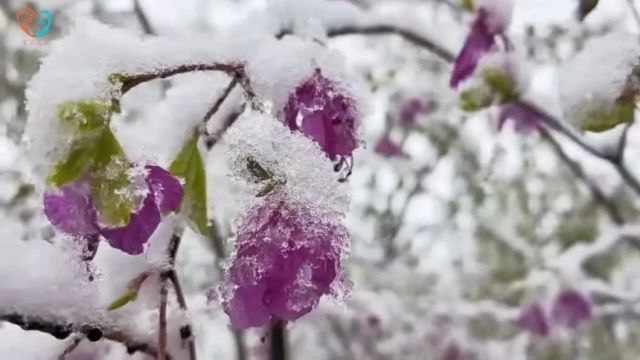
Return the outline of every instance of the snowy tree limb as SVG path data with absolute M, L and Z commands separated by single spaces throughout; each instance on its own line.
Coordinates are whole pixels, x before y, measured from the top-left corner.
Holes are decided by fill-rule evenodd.
M 128 351 L 133 352 L 139 351 L 156 357 L 157 351 L 155 345 L 143 343 L 133 340 L 131 336 L 118 330 L 97 325 L 77 324 L 45 320 L 20 314 L 7 314 L 5 315 L 0 315 L 0 321 L 6 321 L 21 327 L 24 330 L 40 331 L 51 335 L 58 339 L 66 339 L 74 332 L 85 335 L 89 341 L 97 341 L 103 338 L 109 340 L 119 343 L 127 347 Z

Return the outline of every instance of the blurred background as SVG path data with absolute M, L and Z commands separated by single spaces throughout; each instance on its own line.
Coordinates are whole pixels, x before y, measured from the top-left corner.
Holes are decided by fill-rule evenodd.
M 634 237 L 593 247 L 618 226 L 635 224 L 640 198 L 628 189 L 610 164 L 589 154 L 561 136 L 546 131 L 520 135 L 509 124 L 498 132 L 494 110 L 468 114 L 457 108 L 457 94 L 448 87 L 450 66 L 427 51 L 394 36 L 353 35 L 329 40 L 327 46 L 344 54 L 351 74 L 365 84 L 367 100 L 361 131 L 365 145 L 354 154 L 355 165 L 349 183 L 353 197 L 347 223 L 352 235 L 351 255 L 345 266 L 350 291 L 344 303 L 324 299 L 316 310 L 287 327 L 289 358 L 299 359 L 637 359 L 640 348 L 640 315 L 637 300 L 640 293 L 640 250 Z M 43 216 L 20 145 L 26 117 L 24 90 L 52 42 L 64 35 L 76 19 L 89 16 L 110 25 L 148 36 L 186 37 L 196 34 L 202 38 L 232 28 L 250 14 L 267 6 L 267 0 L 45 0 L 29 2 L 35 8 L 53 11 L 53 29 L 40 41 L 26 36 L 16 24 L 15 11 L 27 2 L 0 0 L 0 241 L 47 241 L 54 234 Z M 516 8 L 508 36 L 528 60 L 532 95 L 539 105 L 558 116 L 563 111 L 558 91 L 560 66 L 580 51 L 589 39 L 618 30 L 638 34 L 640 25 L 632 0 L 602 0 L 583 22 L 577 19 L 578 0 L 514 0 Z M 211 193 L 214 235 L 205 241 L 194 236 L 185 240 L 178 264 L 189 298 L 200 299 L 219 282 L 225 259 L 232 247 L 232 219 L 224 205 L 229 196 L 214 187 Z M 352 0 L 354 4 L 373 17 L 410 18 L 437 42 L 456 54 L 467 32 L 470 20 L 459 0 Z M 220 306 L 210 305 L 195 322 L 198 345 L 204 359 L 268 359 L 269 334 L 266 330 L 232 331 Z M 561 292 L 570 288 L 586 298 L 593 314 L 577 327 L 551 326 L 550 334 L 539 334 L 521 320 L 529 304 L 539 304 L 547 313 Z M 29 336 L 14 325 L 0 323 L 0 359 L 47 359 L 28 351 L 50 340 L 48 335 Z M 82 344 L 68 359 L 125 359 L 131 357 L 117 344 Z M 158 104 L 175 83 L 163 81 L 147 91 L 126 121 L 134 122 Z M 584 134 L 584 141 L 605 152 L 618 148 L 623 131 L 615 129 L 603 134 Z M 640 131 L 633 125 L 624 138 L 627 167 L 636 174 Z M 224 154 L 212 150 L 209 161 Z M 223 176 L 212 171 L 211 182 Z

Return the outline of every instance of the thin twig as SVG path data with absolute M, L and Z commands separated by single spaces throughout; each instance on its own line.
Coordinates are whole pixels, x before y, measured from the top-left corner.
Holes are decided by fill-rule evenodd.
M 141 6 L 140 1 L 138 0 L 134 0 L 134 12 L 145 34 L 151 35 L 155 35 L 156 33 L 153 28 L 146 14 Z
M 166 346 L 167 348 L 167 299 L 168 295 L 167 282 L 163 275 L 161 278 L 160 299 L 159 312 L 159 320 L 158 343 L 158 349 L 157 360 L 167 360 Z
M 205 134 L 207 134 L 206 129 L 206 125 L 213 115 L 215 115 L 221 106 L 228 97 L 232 91 L 238 83 L 238 78 L 234 76 L 228 85 L 225 89 L 222 95 L 218 98 L 205 115 L 203 119 L 203 123 L 205 127 Z
M 634 0 L 627 0 L 627 3 L 630 9 L 636 23 L 636 24 L 640 30 L 640 14 L 635 4 Z
M 247 76 L 244 68 L 244 64 L 240 63 L 214 63 L 210 64 L 187 64 L 174 67 L 159 69 L 137 74 L 126 74 L 120 79 L 121 83 L 120 91 L 122 95 L 126 94 L 131 89 L 141 84 L 152 80 L 169 78 L 176 75 L 194 72 L 211 71 L 218 71 L 223 72 L 232 77 L 243 79 Z M 245 87 L 245 91 L 250 98 L 255 95 L 248 79 L 239 82 Z
M 65 360 L 66 356 L 68 355 L 75 350 L 84 338 L 84 336 L 80 334 L 75 334 L 69 342 L 62 353 L 59 355 L 58 360 Z
M 168 272 L 169 280 L 172 282 L 178 303 L 180 307 L 185 313 L 188 312 L 188 307 L 184 293 L 176 271 L 173 269 Z M 191 326 L 188 322 L 180 328 L 180 335 L 183 341 L 187 341 L 190 358 L 190 360 L 196 360 L 197 358 L 195 344 L 193 337 L 193 331 Z
M 455 57 L 451 52 L 435 42 L 410 30 L 390 25 L 370 25 L 366 26 L 346 26 L 328 30 L 328 37 L 335 37 L 349 35 L 398 35 L 414 45 L 427 49 L 445 61 L 450 63 L 454 61 Z
M 609 199 L 596 184 L 591 181 L 586 174 L 580 164 L 571 159 L 566 153 L 562 147 L 552 135 L 545 128 L 541 128 L 540 131 L 541 136 L 549 143 L 560 158 L 568 167 L 573 174 L 580 179 L 589 189 L 595 201 L 599 203 L 605 210 L 612 222 L 619 225 L 623 223 L 624 219 L 616 204 Z

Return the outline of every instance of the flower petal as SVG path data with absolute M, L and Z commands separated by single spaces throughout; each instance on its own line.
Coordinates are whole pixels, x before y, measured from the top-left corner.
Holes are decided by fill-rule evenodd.
M 154 195 L 150 192 L 148 196 L 144 200 L 142 208 L 136 213 L 132 214 L 129 224 L 123 227 L 110 229 L 106 228 L 101 230 L 101 234 L 105 237 L 110 245 L 131 255 L 137 255 L 142 253 L 144 249 L 144 245 L 149 239 L 161 221 L 161 215 L 155 200 Z
M 358 144 L 355 131 L 356 119 L 356 112 L 352 101 L 344 91 L 340 91 L 337 84 L 326 78 L 318 70 L 312 77 L 297 87 L 289 97 L 287 104 L 283 110 L 285 122 L 291 130 L 299 130 L 318 143 L 330 159 L 334 159 L 338 156 L 350 156 Z
M 592 315 L 591 306 L 588 300 L 578 291 L 572 289 L 568 289 L 561 292 L 556 298 L 554 302 L 551 315 L 554 322 L 572 327 L 577 327 L 580 323 L 591 320 Z
M 90 193 L 89 184 L 86 178 L 64 186 L 57 190 L 45 193 L 43 201 L 45 214 L 53 226 L 65 233 L 75 236 L 85 236 L 97 234 L 98 230 L 97 225 L 97 217 Z
M 404 152 L 401 146 L 397 144 L 387 137 L 384 137 L 379 139 L 376 143 L 374 147 L 374 151 L 378 154 L 385 157 L 389 158 L 394 157 L 405 157 L 407 156 Z
M 508 104 L 503 106 L 498 116 L 498 129 L 501 130 L 508 119 L 515 121 L 515 130 L 521 133 L 528 133 L 539 130 L 542 126 L 542 116 L 534 110 L 521 104 Z
M 154 194 L 159 210 L 163 213 L 178 210 L 184 195 L 182 185 L 179 180 L 166 170 L 161 167 L 153 165 L 147 165 L 145 168 L 148 172 L 145 180 L 150 190 Z
M 543 310 L 541 306 L 537 302 L 524 307 L 517 321 L 517 325 L 523 329 L 533 334 L 538 336 L 545 337 L 549 335 L 550 328 Z
M 495 39 L 495 32 L 492 31 L 488 23 L 489 14 L 486 10 L 480 9 L 476 18 L 472 25 L 471 30 L 466 39 L 462 49 L 455 60 L 450 83 L 451 88 L 455 88 L 464 80 L 473 74 L 481 57 L 490 51 L 496 46 Z
M 297 319 L 312 310 L 317 304 L 321 296 L 331 292 L 331 285 L 336 281 L 340 268 L 342 249 L 347 245 L 347 232 L 342 225 L 317 219 L 304 208 L 286 205 L 279 200 L 269 199 L 252 209 L 242 223 L 238 230 L 236 245 L 236 251 L 221 291 L 223 295 L 223 305 L 234 327 L 241 328 L 264 325 L 271 318 L 288 321 Z

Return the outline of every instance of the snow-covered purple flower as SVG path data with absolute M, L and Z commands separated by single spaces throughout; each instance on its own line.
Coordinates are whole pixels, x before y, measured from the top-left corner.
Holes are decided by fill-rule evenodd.
M 383 137 L 377 140 L 375 144 L 374 149 L 375 153 L 388 158 L 395 157 L 405 157 L 407 156 L 400 145 L 396 143 L 387 137 Z
M 528 331 L 530 333 L 537 336 L 545 337 L 549 335 L 550 329 L 548 322 L 543 309 L 538 303 L 533 303 L 523 308 L 521 313 L 517 321 L 517 325 L 524 330 Z
M 318 69 L 314 75 L 296 88 L 290 95 L 284 110 L 284 121 L 291 130 L 298 130 L 317 142 L 330 159 L 334 160 L 340 157 L 349 157 L 358 145 L 356 134 L 356 122 L 357 112 L 355 108 L 353 99 L 333 81 L 324 77 Z
M 565 289 L 556 298 L 553 305 L 551 315 L 552 318 L 555 323 L 562 324 L 571 327 L 577 327 L 580 323 L 591 320 L 592 314 L 591 304 L 585 296 L 579 292 L 573 289 Z
M 491 6 L 486 6 L 480 5 L 476 13 L 476 17 L 473 22 L 469 33 L 461 50 L 455 60 L 450 82 L 450 86 L 455 88 L 464 80 L 473 74 L 479 62 L 482 57 L 497 47 L 496 37 L 504 33 L 510 21 L 511 3 L 507 3 L 503 1 L 483 1 L 483 3 L 491 3 Z
M 311 311 L 317 304 L 322 295 L 332 293 L 332 285 L 339 275 L 341 267 L 341 257 L 348 241 L 347 231 L 340 223 L 313 215 L 309 210 L 301 206 L 290 205 L 279 199 L 268 199 L 253 208 L 240 223 L 237 234 L 235 253 L 221 289 L 223 306 L 235 328 L 245 328 L 262 326 L 271 320 L 292 321 Z
M 528 133 L 539 130 L 542 126 L 542 116 L 538 112 L 531 108 L 518 103 L 511 103 L 503 106 L 500 110 L 498 117 L 498 129 L 501 131 L 507 120 L 511 120 L 515 122 L 515 130 L 521 133 Z
M 53 226 L 65 233 L 75 237 L 87 239 L 99 235 L 104 236 L 111 246 L 132 255 L 143 253 L 144 246 L 161 221 L 161 213 L 178 210 L 183 194 L 181 182 L 159 166 L 149 165 L 145 167 L 145 181 L 148 191 L 139 208 L 133 212 L 128 224 L 122 227 L 110 228 L 99 223 L 97 213 L 91 192 L 89 175 L 62 187 L 45 193 L 43 201 L 45 214 Z

